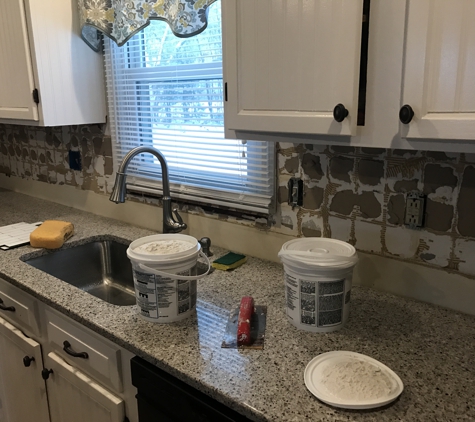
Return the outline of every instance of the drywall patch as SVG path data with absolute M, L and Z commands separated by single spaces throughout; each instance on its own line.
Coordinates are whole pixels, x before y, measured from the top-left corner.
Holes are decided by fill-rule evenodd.
M 386 152 L 386 150 L 382 148 L 364 148 L 364 147 L 360 149 L 362 153 L 368 155 L 377 156 L 382 154 Z
M 308 209 L 315 210 L 320 208 L 323 202 L 324 193 L 324 189 L 317 186 L 311 188 L 305 187 L 304 190 L 303 204 L 303 208 Z
M 396 150 L 392 150 L 392 155 L 399 156 L 403 156 L 408 155 L 412 156 L 417 155 L 418 151 L 414 150 L 410 150 L 394 149 Z
M 400 180 L 395 182 L 394 187 L 394 191 L 396 192 L 400 192 L 405 193 L 417 190 L 418 188 L 418 184 L 419 180 L 418 179 L 414 179 L 412 180 Z
M 464 171 L 457 205 L 458 209 L 458 221 L 457 228 L 459 233 L 464 236 L 475 237 L 475 220 L 473 217 L 475 214 L 475 166 L 467 166 Z
M 37 162 L 38 157 L 37 155 L 37 151 L 35 149 L 31 149 L 30 152 L 30 157 L 32 161 Z
M 331 150 L 337 153 L 346 154 L 354 154 L 355 150 L 355 148 L 354 147 L 346 146 L 337 146 L 333 145 L 335 146 L 331 146 Z
M 379 185 L 384 176 L 384 162 L 379 160 L 361 159 L 358 163 L 358 177 L 361 183 L 368 185 L 375 186 Z
M 388 212 L 388 216 L 387 223 L 395 225 L 401 225 L 404 223 L 405 207 L 405 196 L 400 194 L 395 195 L 391 195 L 389 199 L 387 207 Z
M 104 166 L 104 174 L 107 175 L 112 175 L 113 173 L 113 161 L 112 157 L 106 156 L 104 158 L 105 161 Z
M 426 164 L 424 171 L 424 183 L 423 192 L 427 195 L 436 192 L 437 188 L 444 186 L 448 186 L 454 188 L 456 187 L 459 179 L 455 176 L 454 171 L 451 167 L 447 167 L 437 164 Z
M 362 192 L 358 198 L 358 204 L 360 207 L 360 211 L 363 218 L 377 218 L 381 216 L 382 212 L 382 207 L 380 203 L 376 197 L 374 192 Z
M 278 202 L 281 203 L 287 203 L 288 201 L 288 188 L 285 186 L 279 186 L 278 191 Z
M 454 212 L 453 206 L 439 202 L 427 199 L 426 207 L 426 211 L 425 226 L 430 229 L 437 231 L 445 232 L 451 229 Z
M 294 174 L 298 173 L 299 169 L 299 159 L 297 155 L 296 157 L 292 157 L 286 160 L 285 163 L 284 167 L 286 171 L 290 174 Z
M 353 171 L 354 163 L 354 158 L 338 157 L 334 157 L 330 159 L 330 175 L 334 178 L 338 180 L 350 183 L 351 181 L 351 177 L 349 173 Z
M 322 235 L 322 233 L 320 229 L 315 226 L 313 228 L 309 223 L 311 222 L 306 222 L 308 223 L 302 224 L 302 233 L 304 237 L 321 237 Z
M 7 156 L 8 154 L 8 150 L 5 144 L 1 143 L 3 144 L 0 144 L 0 150 L 1 154 Z
M 302 167 L 304 174 L 308 176 L 311 180 L 320 180 L 324 175 L 321 164 L 320 156 L 309 153 L 305 153 L 307 154 L 303 154 L 302 161 Z
M 437 256 L 431 253 L 422 253 L 421 255 L 420 253 L 420 258 L 425 261 L 430 261 L 435 259 L 436 257 Z
M 336 193 L 333 197 L 331 201 L 329 209 L 332 212 L 347 216 L 350 216 L 355 206 L 359 204 L 358 195 L 350 190 L 344 190 Z
M 442 152 L 434 151 L 427 151 L 426 153 L 426 157 L 431 158 L 437 161 L 440 161 L 445 162 L 449 160 L 453 160 L 455 158 L 452 158 L 448 157 L 446 153 Z

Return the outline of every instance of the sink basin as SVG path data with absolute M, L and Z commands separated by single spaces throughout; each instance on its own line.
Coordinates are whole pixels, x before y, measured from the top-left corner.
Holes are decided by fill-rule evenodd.
M 123 306 L 134 305 L 136 302 L 135 297 L 131 263 L 126 254 L 128 246 L 115 240 L 101 240 L 65 249 L 58 250 L 39 257 L 28 259 L 26 263 L 91 294 L 111 304 Z

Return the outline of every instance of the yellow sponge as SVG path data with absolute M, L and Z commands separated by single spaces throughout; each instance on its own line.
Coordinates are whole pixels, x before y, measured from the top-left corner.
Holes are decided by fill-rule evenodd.
M 50 249 L 56 249 L 61 247 L 67 239 L 73 235 L 74 227 L 72 223 L 68 222 L 53 220 L 47 220 L 31 233 L 30 234 L 30 245 L 34 247 Z

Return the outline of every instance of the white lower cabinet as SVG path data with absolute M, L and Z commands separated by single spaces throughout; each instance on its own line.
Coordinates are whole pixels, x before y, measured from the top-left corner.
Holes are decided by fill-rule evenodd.
M 49 422 L 49 417 L 45 383 L 41 374 L 43 367 L 41 347 L 39 343 L 27 337 L 18 329 L 0 317 L 0 422 Z
M 50 410 L 51 422 L 83 422 L 87 421 L 102 422 L 123 422 L 125 417 L 124 401 L 120 398 L 112 394 L 82 372 L 70 365 L 54 353 L 49 353 L 45 360 L 45 366 L 47 371 L 52 371 L 49 375 L 47 381 L 48 394 L 50 405 Z
M 0 278 L 0 422 L 138 422 L 136 390 L 131 381 L 130 360 L 134 355 L 126 350 L 44 304 Z

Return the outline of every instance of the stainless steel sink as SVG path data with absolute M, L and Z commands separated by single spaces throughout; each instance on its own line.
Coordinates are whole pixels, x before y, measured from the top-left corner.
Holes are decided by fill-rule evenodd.
M 91 294 L 111 304 L 123 306 L 133 305 L 136 303 L 134 291 L 134 285 L 131 264 L 126 254 L 128 246 L 115 240 L 102 240 L 52 252 L 42 256 L 26 260 L 26 263 Z

